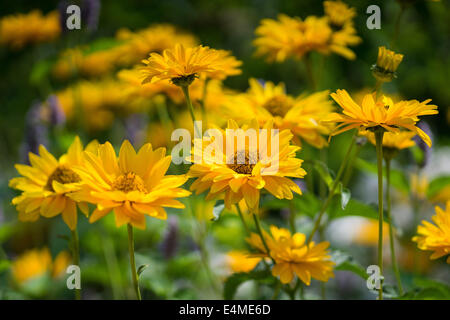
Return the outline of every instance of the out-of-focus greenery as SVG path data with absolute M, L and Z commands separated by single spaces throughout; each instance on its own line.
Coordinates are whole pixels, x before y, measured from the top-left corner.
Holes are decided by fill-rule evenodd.
M 309 90 L 303 63 L 291 60 L 281 63 L 266 63 L 263 58 L 255 57 L 252 43 L 255 29 L 262 18 L 274 18 L 280 13 L 304 18 L 310 15 L 323 15 L 322 2 L 315 0 L 252 0 L 188 1 L 184 0 L 148 1 L 131 0 L 119 1 L 107 0 L 102 2 L 98 29 L 90 33 L 70 31 L 62 35 L 57 41 L 28 47 L 15 52 L 0 46 L 0 201 L 0 298 L 44 297 L 49 298 L 72 298 L 72 293 L 62 289 L 65 281 L 59 282 L 60 290 L 51 288 L 46 282 L 33 284 L 29 295 L 17 289 L 11 280 L 8 261 L 26 249 L 48 245 L 54 255 L 67 247 L 67 228 L 60 219 L 40 219 L 37 223 L 25 224 L 17 221 L 17 214 L 10 202 L 15 193 L 8 188 L 8 180 L 16 175 L 12 164 L 23 161 L 21 150 L 24 134 L 25 115 L 34 101 L 44 101 L 49 94 L 68 85 L 50 78 L 40 79 L 39 72 L 55 60 L 61 50 L 103 39 L 112 38 L 117 30 L 124 27 L 134 30 L 142 29 L 153 23 L 170 23 L 197 36 L 203 45 L 230 50 L 243 63 L 241 75 L 227 79 L 225 83 L 228 87 L 242 91 L 247 89 L 249 77 L 259 78 L 276 82 L 285 82 L 288 93 L 296 95 Z M 185 211 L 170 209 L 168 221 L 148 221 L 147 231 L 136 231 L 137 265 L 149 264 L 139 280 L 145 298 L 171 298 L 178 299 L 222 297 L 222 281 L 230 274 L 221 255 L 234 248 L 239 249 L 245 247 L 243 227 L 235 214 L 224 214 L 217 222 L 194 222 Z M 433 148 L 437 150 L 450 146 L 450 93 L 448 89 L 450 81 L 450 2 L 416 1 L 405 11 L 400 23 L 400 34 L 394 49 L 406 55 L 398 71 L 398 79 L 384 86 L 386 92 L 394 93 L 406 99 L 424 100 L 431 98 L 439 108 L 439 115 L 425 118 L 434 133 Z M 353 48 L 358 59 L 350 61 L 336 55 L 325 56 L 313 55 L 313 69 L 317 70 L 318 88 L 333 91 L 342 87 L 353 93 L 375 85 L 369 69 L 376 60 L 378 46 L 387 44 L 391 41 L 400 7 L 396 1 L 348 0 L 348 4 L 356 8 L 355 28 L 364 42 Z M 82 253 L 84 295 L 88 298 L 133 298 L 129 272 L 126 231 L 115 227 L 112 214 L 93 226 L 84 219 L 79 219 L 79 229 Z M 374 298 L 365 288 L 364 279 L 352 275 L 348 270 L 359 272 L 373 260 L 367 248 L 357 247 L 351 255 L 359 258 L 358 263 L 341 255 L 340 276 L 331 281 L 331 298 Z M 448 264 L 430 261 L 440 267 L 430 267 L 421 273 L 404 271 L 405 287 L 414 286 L 419 289 L 407 293 L 404 298 L 450 298 L 448 286 L 428 279 L 448 280 Z M 55 1 L 7 1 L 1 4 L 0 16 L 39 9 L 47 13 L 56 8 Z M 76 127 L 55 134 L 54 143 L 49 148 L 58 151 L 55 145 L 66 147 L 73 134 L 84 134 L 86 140 L 97 138 L 102 142 L 114 135 L 114 131 L 92 133 L 87 136 Z M 297 223 L 301 231 L 310 227 L 310 218 L 317 213 L 317 200 L 306 195 L 294 203 L 302 214 Z M 334 139 L 329 151 L 329 166 L 336 170 L 343 158 L 350 136 L 344 135 Z M 280 213 L 287 205 L 267 196 L 263 201 L 267 209 L 265 218 L 268 223 L 287 220 Z M 237 291 L 237 297 L 270 298 L 273 293 L 262 284 L 251 283 Z M 369 202 L 352 198 L 347 207 L 355 215 L 376 218 L 377 212 Z M 366 26 L 366 7 L 377 3 L 381 8 L 381 30 L 369 30 Z M 372 178 L 373 166 L 361 160 L 351 181 L 356 186 L 361 176 Z M 410 187 L 408 173 L 398 174 L 392 183 L 406 197 Z M 206 229 L 209 235 L 205 241 L 210 257 L 201 256 L 197 241 Z M 404 153 L 395 167 L 411 167 L 413 162 L 411 153 Z M 363 159 L 374 160 L 374 150 L 366 145 L 359 156 Z M 203 269 L 202 259 L 209 259 L 215 275 L 211 280 L 210 274 Z M 167 247 L 171 231 L 177 233 L 172 254 Z M 343 214 L 337 203 L 333 208 L 330 220 L 337 219 Z M 235 276 L 236 284 L 262 275 Z M 428 219 L 432 212 L 431 204 L 426 204 L 423 217 Z M 314 284 L 310 298 L 318 298 L 319 284 Z M 117 142 L 123 138 L 119 132 Z

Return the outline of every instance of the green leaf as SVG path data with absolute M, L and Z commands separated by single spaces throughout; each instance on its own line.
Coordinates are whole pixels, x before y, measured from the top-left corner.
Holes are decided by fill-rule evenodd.
M 431 181 L 427 189 L 427 196 L 429 199 L 434 197 L 436 195 L 444 188 L 448 186 L 450 186 L 450 176 L 442 176 L 436 178 Z
M 138 278 L 146 268 L 149 267 L 149 264 L 143 264 L 145 265 L 140 265 L 137 270 L 137 272 Z
M 344 188 L 342 183 L 339 183 L 338 188 L 337 194 L 340 194 L 340 199 L 342 211 L 343 209 L 344 211 L 351 197 L 351 193 L 349 189 L 348 188 Z
M 224 202 L 223 200 L 218 200 L 215 204 L 213 210 L 213 215 L 215 217 L 210 220 L 216 221 L 218 220 L 225 207 Z
M 32 85 L 34 85 L 38 86 L 43 82 L 45 78 L 47 78 L 51 70 L 53 63 L 52 61 L 46 60 L 42 60 L 34 64 L 34 65 L 31 71 L 29 80 Z
M 232 300 L 239 286 L 243 283 L 250 280 L 262 280 L 267 278 L 272 279 L 270 272 L 266 270 L 255 270 L 248 273 L 236 273 L 227 278 L 224 284 L 224 300 Z
M 368 218 L 373 219 L 378 219 L 378 210 L 376 204 L 366 204 L 355 199 L 350 199 L 347 205 L 344 210 L 334 198 L 327 211 L 330 217 L 330 219 L 334 219 L 341 218 L 349 216 L 359 216 Z M 389 222 L 386 214 L 383 214 L 384 221 Z
M 327 185 L 329 190 L 331 189 L 333 182 L 332 172 L 331 171 L 324 162 L 316 160 L 314 162 L 314 168 L 319 174 L 322 179 L 326 184 Z
M 390 169 L 391 173 L 390 177 L 392 186 L 399 190 L 409 194 L 410 188 L 409 181 L 403 172 L 395 169 Z M 355 162 L 356 167 L 362 170 L 370 173 L 377 174 L 378 171 L 376 163 L 370 163 L 362 159 L 358 158 Z M 383 176 L 386 177 L 385 167 L 383 167 Z
M 344 252 L 339 250 L 336 250 L 331 253 L 331 260 L 335 262 L 336 263 L 335 270 L 344 271 L 349 271 L 357 275 L 362 278 L 362 279 L 367 280 L 368 276 L 365 269 L 348 254 Z

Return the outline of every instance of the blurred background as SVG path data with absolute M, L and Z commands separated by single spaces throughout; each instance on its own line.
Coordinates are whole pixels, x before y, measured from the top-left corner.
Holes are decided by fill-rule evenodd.
M 132 62 L 111 63 L 109 55 L 99 55 L 75 71 L 64 69 L 64 57 L 69 56 L 76 60 L 77 53 L 69 49 L 79 49 L 83 56 L 117 47 L 133 32 L 138 32 L 154 24 L 171 24 L 181 32 L 192 35 L 196 42 L 218 49 L 231 50 L 236 58 L 243 61 L 242 74 L 225 80 L 225 86 L 235 91 L 246 91 L 250 77 L 276 82 L 284 82 L 288 93 L 296 96 L 309 90 L 304 64 L 290 59 L 283 63 L 267 63 L 262 57 L 255 57 L 252 44 L 255 29 L 263 18 L 275 18 L 280 13 L 305 18 L 310 15 L 323 16 L 323 2 L 314 0 L 192 1 L 175 0 L 159 1 L 2 1 L 0 8 L 0 18 L 37 9 L 45 15 L 77 3 L 82 9 L 82 30 L 62 30 L 49 41 L 12 45 L 0 43 L 0 298 L 72 298 L 73 293 L 64 289 L 65 281 L 60 272 L 71 258 L 60 254 L 67 249 L 68 229 L 60 219 L 42 219 L 32 224 L 18 222 L 16 209 L 9 203 L 16 193 L 8 187 L 8 180 L 17 175 L 13 164 L 27 162 L 26 153 L 42 143 L 59 156 L 78 134 L 86 144 L 89 140 L 110 141 L 117 147 L 125 137 L 133 140 L 136 148 L 148 141 L 164 146 L 165 141 L 156 141 L 160 137 L 161 112 L 143 102 L 141 97 L 131 100 L 120 95 L 128 89 L 118 84 L 120 70 L 130 68 L 146 55 Z M 429 219 L 434 212 L 433 205 L 450 198 L 450 184 L 439 185 L 440 198 L 436 201 L 436 194 L 427 193 L 427 186 L 436 179 L 450 176 L 450 93 L 448 89 L 450 70 L 450 7 L 448 1 L 410 1 L 410 5 L 401 16 L 398 39 L 393 49 L 405 55 L 396 79 L 383 87 L 385 91 L 403 99 L 432 100 L 439 108 L 439 115 L 424 118 L 432 134 L 433 148 L 426 152 L 427 162 L 418 164 L 419 147 L 402 152 L 394 166 L 402 174 L 395 184 L 395 203 L 393 210 L 404 242 L 399 241 L 401 268 L 405 272 L 407 285 L 426 275 L 433 279 L 449 284 L 448 267 L 443 261 L 430 261 L 428 253 L 414 253 L 416 245 L 409 241 L 420 219 Z M 222 282 L 233 272 L 228 251 L 246 248 L 241 223 L 232 212 L 212 224 L 210 220 L 214 203 L 205 203 L 200 196 L 188 204 L 193 210 L 172 210 L 167 221 L 149 221 L 146 231 L 136 231 L 136 248 L 138 265 L 150 265 L 140 278 L 145 298 L 222 298 Z M 324 56 L 313 54 L 312 59 L 319 90 L 343 88 L 354 94 L 373 88 L 374 80 L 369 69 L 376 61 L 378 46 L 390 44 L 400 9 L 398 1 L 346 0 L 347 4 L 356 8 L 355 27 L 363 42 L 352 48 L 358 57 L 351 61 L 336 55 Z M 94 227 L 84 219 L 79 220 L 82 262 L 84 298 L 89 299 L 133 297 L 128 269 L 126 231 L 115 227 L 113 217 L 109 216 Z M 367 265 L 375 258 L 376 232 L 370 220 L 360 217 L 335 219 L 326 231 L 333 247 L 344 251 L 350 248 L 353 256 L 362 265 Z M 376 177 L 373 172 L 374 148 L 366 144 L 360 152 L 361 160 L 350 178 L 349 185 L 354 197 L 365 203 L 376 203 Z M 330 280 L 329 298 L 375 298 L 364 286 L 364 280 L 347 271 L 337 271 L 335 279 Z M 45 247 L 50 250 L 35 252 L 34 261 L 53 260 L 51 272 L 30 282 L 26 276 L 15 276 L 12 267 L 15 260 L 30 249 Z M 333 140 L 330 148 L 329 167 L 338 169 L 350 137 L 342 134 Z M 271 298 L 270 288 L 247 281 L 236 294 L 242 298 Z M 381 7 L 381 30 L 368 30 L 366 8 L 374 3 Z M 279 225 L 284 223 L 283 209 L 276 205 L 265 213 L 267 220 Z M 77 111 L 66 88 L 78 88 L 83 112 L 74 115 Z M 300 229 L 309 226 L 311 218 L 306 215 L 297 221 Z M 320 288 L 314 284 L 309 296 L 319 297 Z M 429 293 L 429 297 L 439 297 L 441 288 Z M 418 203 L 413 214 L 411 198 Z M 193 220 L 188 211 L 202 217 Z M 49 113 L 42 115 L 42 104 Z M 422 283 L 422 288 L 435 287 Z M 203 268 L 206 259 L 210 268 Z

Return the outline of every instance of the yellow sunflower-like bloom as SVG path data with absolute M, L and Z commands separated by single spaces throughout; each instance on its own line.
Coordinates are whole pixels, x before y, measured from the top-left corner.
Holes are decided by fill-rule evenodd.
M 324 1 L 323 5 L 326 16 L 330 19 L 330 23 L 336 26 L 342 26 L 350 21 L 356 16 L 356 12 L 355 8 L 351 8 L 345 3 L 341 1 Z
M 270 225 L 270 236 L 267 232 L 263 231 L 264 239 L 270 251 L 270 257 L 274 258 L 275 264 L 272 269 L 272 275 L 280 277 L 280 281 L 285 284 L 291 282 L 295 275 L 308 286 L 311 282 L 311 278 L 316 279 L 320 281 L 327 282 L 330 277 L 334 277 L 333 272 L 333 263 L 326 249 L 330 246 L 328 242 L 323 242 L 316 244 L 313 241 L 306 245 L 306 236 L 301 233 L 296 233 L 292 235 L 289 230 Z M 258 234 L 252 233 L 250 237 L 246 239 L 249 244 L 260 252 L 262 256 L 268 256 L 261 238 Z
M 12 269 L 12 276 L 17 283 L 22 284 L 29 280 L 49 273 L 54 278 L 58 277 L 68 266 L 71 260 L 70 254 L 65 251 L 60 252 L 53 263 L 49 248 L 44 248 L 42 249 L 34 249 L 27 251 L 19 256 L 17 259 L 12 262 L 11 271 Z
M 11 179 L 9 184 L 12 188 L 17 189 L 22 191 L 21 195 L 15 197 L 12 201 L 19 213 L 19 220 L 32 222 L 37 220 L 40 215 L 49 218 L 61 214 L 64 221 L 71 230 L 75 230 L 77 223 L 77 205 L 84 214 L 88 215 L 88 207 L 86 203 L 81 202 L 77 203 L 68 197 L 71 193 L 81 189 L 81 177 L 73 170 L 73 166 L 84 164 L 82 155 L 83 149 L 80 139 L 77 136 L 74 141 L 66 153 L 57 160 L 54 156 L 49 153 L 43 145 L 39 146 L 39 155 L 29 153 L 29 159 L 31 166 L 19 164 L 15 165 L 16 169 L 24 177 L 19 177 Z M 87 149 L 91 149 L 95 150 L 96 146 L 95 142 L 88 145 Z
M 248 272 L 252 271 L 261 260 L 261 258 L 252 256 L 250 253 L 244 251 L 240 251 L 234 250 L 236 251 L 231 251 L 227 253 L 227 262 L 229 266 L 233 272 Z
M 223 79 L 230 75 L 235 75 L 241 72 L 238 68 L 242 63 L 235 59 L 228 51 L 212 49 L 208 47 L 201 46 L 186 48 L 181 44 L 177 44 L 173 49 L 165 49 L 162 55 L 155 53 L 151 53 L 149 58 L 142 61 L 147 66 L 142 68 L 142 72 L 145 77 L 142 83 L 153 82 L 169 79 L 176 85 L 190 85 L 195 78 L 204 75 L 213 79 Z
M 256 211 L 258 207 L 261 189 L 265 189 L 279 199 L 293 199 L 293 191 L 301 195 L 301 191 L 297 184 L 287 177 L 303 178 L 306 173 L 301 166 L 303 160 L 295 158 L 295 154 L 299 147 L 290 145 L 290 140 L 294 137 L 287 129 L 279 132 L 274 132 L 272 123 L 268 123 L 262 128 L 267 130 L 262 132 L 255 120 L 249 126 L 245 125 L 240 128 L 234 120 L 228 120 L 227 132 L 233 131 L 235 135 L 227 134 L 224 130 L 216 129 L 216 133 L 224 139 L 198 139 L 194 142 L 193 155 L 190 160 L 195 163 L 189 169 L 188 176 L 197 179 L 190 188 L 198 194 L 209 190 L 206 200 L 215 199 L 223 196 L 227 210 L 244 198 L 250 211 Z M 256 139 L 248 143 L 245 137 L 248 132 L 255 134 Z M 279 143 L 277 151 L 272 143 Z M 214 154 L 204 150 L 214 150 Z M 244 141 L 240 146 L 238 140 Z
M 401 131 L 397 133 L 390 132 L 386 132 L 383 137 L 383 146 L 384 148 L 400 150 L 412 147 L 415 145 L 415 141 L 412 138 L 416 135 L 415 132 L 405 131 Z M 373 132 L 368 131 L 364 131 L 359 134 L 367 137 L 370 142 L 374 145 L 376 145 L 375 136 Z
M 14 49 L 20 49 L 29 44 L 34 44 L 52 41 L 60 35 L 61 31 L 59 19 L 59 15 L 57 11 L 53 11 L 44 16 L 42 14 L 38 9 L 26 14 L 19 14 L 7 16 L 0 20 L 0 45 L 6 45 Z
M 436 215 L 432 217 L 435 225 L 432 224 L 427 221 L 422 221 L 422 225 L 418 226 L 417 234 L 412 240 L 417 243 L 419 250 L 435 251 L 430 257 L 430 259 L 437 259 L 450 254 L 450 201 L 447 201 L 445 211 L 438 206 L 435 207 Z M 450 255 L 446 261 L 450 265 Z
M 256 119 L 261 126 L 270 121 L 274 122 L 275 127 L 281 130 L 288 129 L 295 135 L 294 140 L 298 145 L 304 141 L 318 148 L 324 147 L 328 143 L 322 135 L 328 135 L 332 128 L 330 124 L 322 123 L 321 120 L 328 116 L 333 111 L 332 102 L 329 98 L 328 91 L 319 92 L 309 95 L 301 95 L 295 98 L 287 94 L 283 83 L 277 84 L 270 82 L 261 83 L 255 79 L 250 79 L 250 89 L 245 93 L 229 98 L 224 105 L 224 111 L 225 115 L 239 121 L 244 121 L 248 119 Z
M 333 31 L 329 24 L 329 18 L 310 16 L 303 20 L 297 17 L 292 18 L 286 15 L 280 14 L 278 20 L 268 19 L 263 19 L 260 26 L 255 30 L 256 38 L 253 43 L 257 48 L 256 55 L 261 56 L 266 56 L 268 61 L 272 61 L 281 62 L 291 57 L 300 59 L 306 54 L 312 51 L 316 51 L 322 54 L 336 53 L 350 59 L 354 59 L 355 54 L 345 46 L 357 44 L 361 39 L 355 35 L 356 31 L 350 23 L 338 33 Z
M 387 49 L 383 46 L 378 48 L 378 56 L 376 64 L 372 68 L 373 74 L 377 80 L 384 82 L 388 82 L 395 78 L 395 73 L 398 67 L 402 61 L 404 56 L 393 51 Z
M 151 144 L 145 144 L 137 153 L 129 141 L 125 140 L 122 144 L 118 158 L 110 142 L 99 145 L 97 153 L 86 151 L 84 155 L 85 163 L 81 166 L 73 168 L 83 181 L 83 189 L 71 195 L 74 200 L 91 202 L 97 206 L 88 220 L 93 223 L 114 210 L 117 228 L 127 223 L 144 230 L 146 225 L 145 215 L 166 220 L 167 214 L 163 207 L 184 208 L 183 204 L 173 198 L 189 196 L 190 192 L 179 187 L 186 182 L 187 178 L 183 175 L 165 175 L 171 163 L 171 156 L 165 156 L 166 152 L 165 147 L 153 150 Z
M 343 113 L 333 113 L 324 121 L 340 123 L 331 134 L 330 137 L 355 128 L 362 130 L 366 130 L 372 128 L 381 127 L 390 132 L 398 133 L 400 128 L 415 132 L 429 146 L 431 146 L 431 140 L 425 132 L 415 125 L 419 120 L 418 116 L 438 114 L 437 105 L 429 105 L 430 99 L 420 102 L 416 100 L 402 101 L 394 103 L 392 99 L 386 96 L 382 96 L 381 99 L 375 100 L 375 94 L 366 94 L 360 106 L 355 103 L 346 90 L 337 90 L 337 92 L 330 95 L 343 109 Z

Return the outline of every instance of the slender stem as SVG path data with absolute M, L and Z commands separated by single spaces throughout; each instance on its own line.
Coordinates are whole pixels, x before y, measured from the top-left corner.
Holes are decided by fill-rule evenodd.
M 324 213 L 330 204 L 342 175 L 348 161 L 356 139 L 356 132 L 352 138 L 351 144 L 348 149 L 342 162 L 337 175 L 333 182 L 332 186 L 330 188 L 328 196 L 326 200 L 322 206 L 313 228 L 313 229 L 308 238 L 307 243 L 308 245 L 311 241 L 315 233 L 318 229 L 320 227 L 320 223 Z
M 295 218 L 296 212 L 295 207 L 292 199 L 289 203 L 290 209 L 289 216 L 289 220 L 290 228 L 292 233 L 296 233 L 296 225 Z
M 378 200 L 379 222 L 379 227 L 378 250 L 378 264 L 380 271 L 380 275 L 384 274 L 383 273 L 383 154 L 382 145 L 384 132 L 383 129 L 378 128 L 375 130 L 376 148 L 377 159 L 378 175 Z M 379 300 L 383 300 L 383 291 L 382 286 L 383 282 L 381 279 L 380 283 L 379 294 Z
M 280 281 L 277 281 L 277 283 L 272 297 L 271 300 L 275 300 L 277 299 L 282 285 Z
M 386 169 L 386 191 L 387 213 L 387 217 L 389 221 L 389 233 L 390 245 L 391 257 L 393 269 L 395 274 L 400 295 L 403 295 L 403 289 L 401 281 L 401 277 L 396 258 L 394 240 L 392 215 L 391 214 L 391 207 L 390 184 L 390 169 L 391 159 L 385 159 Z
M 238 214 L 239 215 L 242 222 L 247 235 L 250 235 L 250 230 L 245 220 L 242 212 L 240 208 L 239 203 L 236 203 L 236 206 Z
M 194 125 L 194 128 L 196 137 L 201 138 L 201 134 L 200 130 L 197 126 L 196 119 L 194 114 L 194 110 L 191 99 L 190 100 L 189 90 L 188 86 L 181 86 L 182 90 L 184 94 L 187 105 Z
M 316 89 L 316 84 L 312 68 L 312 63 L 311 59 L 310 54 L 306 54 L 304 58 L 304 61 L 306 69 L 308 79 L 310 83 L 311 88 L 314 92 Z
M 405 11 L 405 5 L 401 4 L 400 6 L 400 10 L 398 13 L 395 24 L 394 33 L 391 43 L 391 47 L 392 49 L 395 45 L 399 35 L 400 27 L 400 22 L 403 15 Z
M 134 247 L 133 228 L 131 224 L 127 224 L 128 236 L 129 253 L 130 257 L 130 262 L 131 274 L 133 282 L 135 292 L 138 300 L 142 300 L 140 291 L 139 287 L 138 278 L 135 261 Z
M 72 249 L 73 261 L 75 265 L 80 266 L 80 260 L 79 241 L 78 232 L 76 228 L 75 229 L 71 231 L 72 235 Z M 81 300 L 81 289 L 75 289 L 75 299 L 77 300 Z
M 263 235 L 263 234 L 259 219 L 256 213 L 252 213 L 256 228 L 258 233 L 260 237 L 264 247 L 269 257 L 272 259 L 273 263 L 275 263 L 274 259 L 272 258 L 270 254 L 270 250 Z

